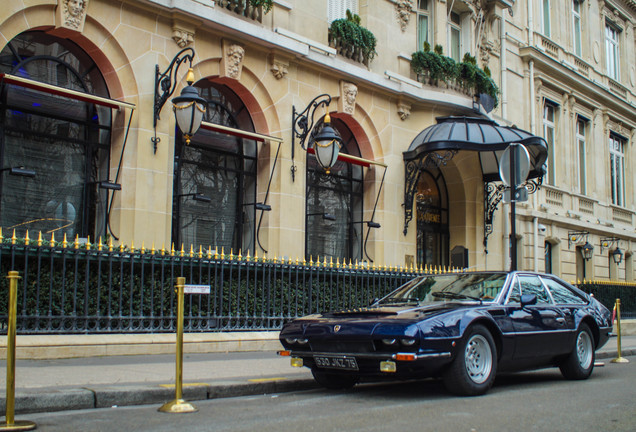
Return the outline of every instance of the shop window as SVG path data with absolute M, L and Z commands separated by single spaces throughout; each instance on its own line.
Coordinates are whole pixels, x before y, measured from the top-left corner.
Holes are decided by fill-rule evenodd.
M 54 234 L 60 241 L 65 233 L 68 238 L 105 236 L 107 228 L 107 191 L 98 188 L 98 181 L 108 180 L 111 132 L 111 109 L 86 102 L 4 83 L 2 87 L 0 102 L 0 167 L 4 168 L 0 175 L 0 223 L 4 231 L 24 236 L 27 230 L 33 233 Z M 17 36 L 6 45 L 0 54 L 0 72 L 97 96 L 108 97 L 105 81 L 93 60 L 73 42 L 38 31 L 30 31 Z M 24 167 L 36 173 L 34 177 L 13 176 L 9 168 Z
M 233 253 L 254 251 L 255 244 L 257 143 L 253 140 L 201 129 L 192 137 L 190 145 L 186 145 L 181 138 L 181 134 L 176 133 L 172 236 L 176 247 L 184 245 L 187 249 L 190 245 L 217 248 L 218 252 Z M 236 94 L 226 86 L 203 80 L 194 85 L 200 89 L 201 96 L 208 101 L 208 108 L 203 121 L 253 132 L 253 123 L 245 106 Z
M 354 261 L 363 259 L 363 236 L 366 226 L 363 222 L 363 166 L 339 161 L 330 169 L 330 174 L 326 174 L 313 155 L 307 153 L 307 178 L 306 195 L 305 254 L 307 259 L 328 258 L 326 259 Z M 332 118 L 331 125 L 339 133 L 343 140 L 342 153 L 360 157 L 360 151 L 355 137 L 347 126 L 340 119 Z

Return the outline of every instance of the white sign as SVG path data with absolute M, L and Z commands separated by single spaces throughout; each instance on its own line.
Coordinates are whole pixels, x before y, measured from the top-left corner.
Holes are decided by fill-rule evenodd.
M 210 286 L 208 285 L 184 285 L 184 294 L 210 294 Z
M 503 182 L 506 186 L 513 187 L 522 184 L 526 181 L 529 172 L 530 162 L 529 153 L 524 145 L 516 143 L 511 143 L 504 152 L 501 158 L 499 170 L 500 176 Z M 512 171 L 514 169 L 515 185 L 512 185 Z M 512 162 L 513 157 L 512 152 L 514 152 L 514 165 Z

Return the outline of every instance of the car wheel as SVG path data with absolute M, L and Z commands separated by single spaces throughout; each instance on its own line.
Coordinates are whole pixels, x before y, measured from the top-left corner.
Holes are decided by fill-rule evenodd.
M 582 323 L 577 333 L 575 345 L 573 350 L 564 360 L 559 366 L 561 372 L 566 379 L 575 380 L 580 380 L 587 379 L 593 371 L 595 359 L 594 341 L 590 328 L 584 323 Z
M 316 368 L 312 368 L 312 373 L 315 380 L 320 386 L 330 389 L 339 390 L 352 388 L 359 381 L 359 377 L 355 375 L 348 375 L 344 374 L 330 373 L 319 370 Z
M 449 391 L 455 394 L 469 396 L 483 395 L 492 386 L 496 374 L 497 360 L 497 353 L 493 337 L 483 325 L 476 325 L 468 328 L 459 346 L 456 356 L 444 375 L 444 384 Z

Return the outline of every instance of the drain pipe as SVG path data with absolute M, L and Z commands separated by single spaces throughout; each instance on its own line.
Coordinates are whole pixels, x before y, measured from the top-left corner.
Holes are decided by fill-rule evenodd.
M 530 96 L 531 105 L 530 116 L 530 129 L 533 134 L 536 135 L 536 111 L 534 103 L 535 98 L 534 75 L 534 61 L 530 59 L 529 64 Z M 538 264 L 540 249 L 539 250 L 538 220 L 538 216 L 533 216 L 533 240 L 534 244 L 533 253 L 533 270 L 538 272 Z M 538 190 L 533 195 L 533 209 L 535 212 L 538 207 Z
M 505 9 L 502 13 L 500 31 L 501 51 L 500 49 L 501 67 L 501 79 L 502 113 L 502 117 L 507 120 L 507 87 L 506 74 L 507 70 L 506 55 L 507 46 L 506 45 L 506 13 Z

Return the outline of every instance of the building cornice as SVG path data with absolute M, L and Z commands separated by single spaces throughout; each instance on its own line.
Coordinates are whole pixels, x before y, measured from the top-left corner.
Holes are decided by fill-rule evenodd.
M 418 104 L 430 104 L 447 109 L 468 113 L 473 111 L 473 101 L 469 96 L 447 92 L 442 89 L 426 86 L 419 88 L 410 84 L 407 80 L 395 80 L 384 72 L 380 74 L 333 55 L 332 50 L 316 49 L 325 46 L 317 42 L 313 43 L 302 38 L 296 38 L 287 31 L 280 32 L 266 28 L 258 22 L 252 23 L 229 13 L 193 0 L 135 0 L 136 4 L 145 4 L 161 11 L 167 16 L 179 15 L 181 19 L 186 15 L 199 24 L 201 28 L 249 43 L 266 50 L 273 50 L 301 60 L 304 64 L 308 63 L 331 74 L 336 70 L 340 79 L 354 81 L 358 86 L 368 87 L 405 100 L 410 100 L 414 107 Z
M 598 104 L 605 106 L 612 111 L 629 120 L 630 123 L 636 125 L 636 105 L 618 96 L 602 83 L 589 78 L 575 70 L 567 63 L 557 61 L 542 50 L 533 46 L 524 47 L 519 50 L 520 57 L 527 62 L 531 60 L 534 61 L 535 68 L 543 72 L 562 85 L 566 85 L 571 89 L 576 91 L 584 95 L 586 99 L 594 100 Z

